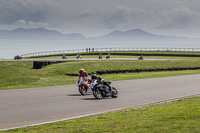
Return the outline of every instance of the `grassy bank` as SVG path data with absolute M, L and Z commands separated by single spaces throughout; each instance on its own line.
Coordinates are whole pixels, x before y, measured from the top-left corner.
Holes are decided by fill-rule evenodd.
M 54 71 L 50 74 L 60 74 L 77 73 L 80 68 L 84 68 L 88 73 L 95 73 L 96 71 L 109 70 L 115 70 L 134 69 L 144 69 L 163 68 L 182 67 L 196 67 L 200 66 L 200 62 L 196 60 L 176 61 L 151 61 L 125 60 L 103 60 L 99 61 L 88 61 L 70 62 L 63 64 L 58 64 L 58 65 L 47 68 L 48 70 L 49 68 Z
M 141 133 L 148 132 L 153 132 L 151 133 L 159 132 L 172 133 L 170 132 L 191 133 L 196 133 L 200 132 L 200 97 L 192 97 L 194 98 L 189 98 L 168 103 L 157 105 L 151 105 L 147 107 L 126 110 L 92 116 L 60 122 L 32 127 L 30 127 L 19 129 L 4 131 L 6 133 L 26 133 L 24 132 L 33 133 L 59 133 L 70 132 L 77 133 L 75 132 L 90 133 L 96 133 L 105 132 L 109 133 L 114 132 L 137 132 Z
M 83 68 L 90 73 L 102 70 L 109 70 L 132 69 L 143 69 L 160 68 L 183 67 L 196 67 L 200 66 L 200 62 L 197 60 L 173 61 L 131 61 L 125 60 L 121 61 L 115 60 L 102 60 L 100 61 L 91 61 L 69 62 L 63 63 L 50 65 L 38 70 L 32 68 L 33 66 L 32 62 L 16 62 L 12 61 L 6 62 L 0 62 L 0 90 L 16 89 L 25 88 L 30 88 L 46 86 L 65 85 L 71 84 L 75 84 L 77 77 L 65 75 L 73 73 L 77 74 L 79 69 Z M 111 81 L 121 80 L 134 79 L 149 78 L 180 75 L 195 74 L 200 74 L 200 70 L 194 70 L 190 71 L 159 72 L 137 73 L 110 74 L 101 76 L 106 80 L 113 80 Z

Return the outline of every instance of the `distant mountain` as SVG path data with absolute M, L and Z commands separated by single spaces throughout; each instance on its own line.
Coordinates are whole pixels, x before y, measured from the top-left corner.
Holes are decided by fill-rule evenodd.
M 5 30 L 0 30 L 0 39 L 20 39 L 31 40 L 29 39 L 36 40 L 51 40 L 60 39 L 67 40 L 84 39 L 86 38 L 82 35 L 77 33 L 67 34 L 63 34 L 59 32 L 52 30 L 48 30 L 42 27 L 40 28 L 29 28 L 31 29 L 18 28 L 11 31 Z
M 140 29 L 133 29 L 126 31 L 121 31 L 117 30 L 105 35 L 97 37 L 87 38 L 82 35 L 83 34 L 77 33 L 67 34 L 63 34 L 57 31 L 52 30 L 48 30 L 42 27 L 40 28 L 28 28 L 30 29 L 18 28 L 10 31 L 8 30 L 0 30 L 0 39 L 12 39 L 31 40 L 61 40 L 86 41 L 121 41 L 140 42 L 200 42 L 200 39 L 190 38 L 182 37 L 168 36 L 158 35 L 147 32 Z
M 200 39 L 189 38 L 185 37 L 166 36 L 149 33 L 140 29 L 131 29 L 133 30 L 123 31 L 119 31 L 117 30 L 110 33 L 106 35 L 98 37 L 90 38 L 91 40 L 108 41 L 123 41 L 140 42 L 164 42 L 162 41 L 169 42 L 183 42 L 187 41 L 191 42 L 196 41 L 200 41 Z

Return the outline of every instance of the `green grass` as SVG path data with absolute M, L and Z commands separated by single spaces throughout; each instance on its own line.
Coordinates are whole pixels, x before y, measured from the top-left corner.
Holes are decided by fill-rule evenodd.
M 16 89 L 27 88 L 62 85 L 75 84 L 77 80 L 77 76 L 68 76 L 65 74 L 73 74 L 71 73 L 78 74 L 79 68 L 84 68 L 88 73 L 92 73 L 101 70 L 109 70 L 132 69 L 141 69 L 160 68 L 183 67 L 200 67 L 200 62 L 197 60 L 172 61 L 141 61 L 135 60 L 137 61 L 124 60 L 118 61 L 120 60 L 102 60 L 100 61 L 87 61 L 69 62 L 57 64 L 49 65 L 40 69 L 32 69 L 33 63 L 28 61 L 24 62 L 14 61 L 10 61 L 6 62 L 2 61 L 0 63 L 0 90 Z M 192 70 L 188 71 L 159 72 L 139 73 L 133 73 L 113 74 L 101 75 L 106 80 L 110 80 L 114 81 L 119 80 L 135 79 L 148 78 L 160 77 L 171 76 L 181 75 L 196 74 L 200 74 L 200 70 Z
M 187 133 L 200 133 L 200 97 L 194 97 L 192 98 L 182 99 L 177 101 L 158 105 L 152 105 L 145 107 L 134 109 L 126 109 L 128 110 L 114 112 L 92 116 L 81 118 L 60 122 L 48 124 L 32 127 L 3 131 L 5 133 L 26 133 L 24 132 L 33 133 L 64 133 L 68 132 L 73 133 L 99 133 L 103 132 L 110 133 L 126 132 L 130 133 L 134 132 L 135 133 L 144 133 L 148 132 L 153 133 L 170 133 L 174 132 Z
M 14 62 L 10 61 L 12 62 L 0 62 L 0 90 L 14 89 L 25 88 L 37 87 L 44 86 L 65 85 L 67 81 L 67 84 L 73 84 L 76 78 L 70 78 L 66 76 L 61 75 L 57 75 L 51 76 L 47 74 L 51 72 L 51 70 L 47 70 L 43 69 L 39 70 L 32 69 L 33 65 L 33 63 L 31 62 Z
M 78 133 L 76 132 L 90 133 L 109 132 L 107 133 L 116 132 L 142 132 L 140 133 L 149 132 L 155 132 L 153 133 L 162 132 L 168 133 L 175 132 L 196 133 L 200 132 L 200 96 L 186 99 L 159 105 L 149 105 L 151 106 L 136 109 L 132 109 L 103 114 L 60 122 L 32 127 L 3 131 L 6 133 L 26 133 L 24 132 L 33 133 L 58 133 L 71 132 Z M 69 62 L 50 65 L 38 70 L 32 69 L 33 63 L 28 61 L 24 62 L 12 61 L 7 62 L 1 61 L 0 64 L 0 90 L 17 89 L 34 87 L 49 86 L 60 85 L 75 84 L 77 77 L 67 76 L 65 74 L 78 73 L 79 68 L 83 68 L 90 73 L 97 71 L 104 70 L 136 69 L 164 68 L 181 67 L 199 67 L 200 63 L 199 58 L 187 57 L 145 57 L 146 58 L 185 59 L 189 59 L 191 60 L 169 61 L 141 61 L 137 60 L 133 61 L 127 60 L 107 60 L 89 61 Z M 111 81 L 122 80 L 149 78 L 195 74 L 200 74 L 200 70 L 190 70 L 186 71 L 181 71 L 151 72 L 133 73 L 113 74 L 101 75 L 106 80 L 113 80 Z M 173 52 L 169 51 L 165 53 L 194 54 L 199 54 L 199 52 L 194 53 L 192 52 Z M 139 58 L 132 56 L 110 56 L 113 58 Z M 98 56 L 82 56 L 85 58 L 95 58 Z M 154 51 L 155 53 L 159 53 L 161 51 Z M 56 57 L 60 59 L 60 56 Z
M 77 73 L 80 68 L 84 68 L 88 73 L 95 73 L 96 71 L 107 70 L 115 70 L 134 69 L 143 69 L 162 68 L 183 67 L 196 67 L 200 66 L 200 62 L 197 60 L 173 61 L 147 61 L 129 60 L 102 60 L 98 61 L 88 61 L 70 62 L 64 64 L 66 65 L 60 64 L 47 68 L 52 70 L 54 71 L 48 74 L 64 74 Z

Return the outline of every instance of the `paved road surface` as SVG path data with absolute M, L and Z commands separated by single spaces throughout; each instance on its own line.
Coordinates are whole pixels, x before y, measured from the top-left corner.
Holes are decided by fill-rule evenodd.
M 116 81 L 111 84 L 119 90 L 119 97 L 115 99 L 110 98 L 106 98 L 101 100 L 97 100 L 91 95 L 81 96 L 78 91 L 76 85 L 69 85 L 48 87 L 34 88 L 14 90 L 10 90 L 0 91 L 0 130 L 10 128 L 21 127 L 29 125 L 72 118 L 73 117 L 110 111 L 112 110 L 130 107 L 135 107 L 141 105 L 173 99 L 193 95 L 200 94 L 200 75 L 189 75 L 187 76 L 180 76 L 159 78 L 143 79 L 120 81 Z
M 16 60 L 10 59 L 0 60 L 1 61 L 45 61 L 43 60 L 48 61 L 66 61 L 64 60 L 69 61 L 74 61 L 89 60 L 99 60 L 101 59 L 95 58 L 86 58 L 78 59 L 74 58 L 64 59 L 54 58 L 56 59 L 30 59 Z M 105 59 L 105 58 L 100 60 L 138 60 L 137 58 L 117 58 Z M 144 59 L 144 60 L 159 61 L 176 60 L 183 60 L 181 59 Z

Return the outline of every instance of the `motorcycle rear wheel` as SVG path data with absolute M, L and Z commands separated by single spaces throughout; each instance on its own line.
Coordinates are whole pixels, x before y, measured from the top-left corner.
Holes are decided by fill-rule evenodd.
M 85 87 L 81 86 L 79 86 L 79 91 L 81 95 L 85 95 L 87 91 L 87 89 Z
M 117 98 L 118 96 L 118 92 L 116 88 L 112 87 L 112 91 L 111 89 L 112 93 L 111 97 L 113 98 Z
M 102 99 L 102 95 L 100 91 L 98 90 L 100 89 L 95 89 L 97 90 L 93 90 L 93 94 L 96 99 Z

